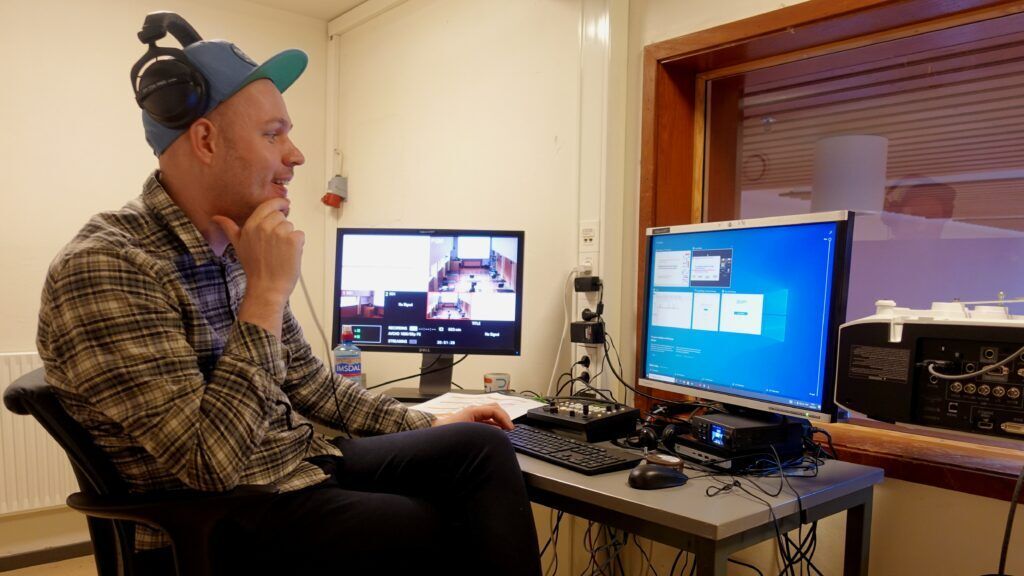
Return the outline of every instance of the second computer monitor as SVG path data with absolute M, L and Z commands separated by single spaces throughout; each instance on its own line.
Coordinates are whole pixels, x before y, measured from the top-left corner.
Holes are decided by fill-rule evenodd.
M 756 409 L 828 422 L 834 411 L 832 398 L 837 330 L 844 317 L 853 214 L 846 212 L 824 213 L 649 229 L 641 383 L 647 386 Z
M 363 350 L 419 353 L 426 354 L 423 365 L 429 376 L 420 381 L 432 388 L 417 396 L 429 396 L 445 391 L 450 384 L 452 354 L 520 355 L 521 335 L 524 238 L 522 231 L 407 229 L 339 229 L 337 235 L 333 328 L 333 346 L 339 343 L 342 325 L 352 325 L 356 344 Z

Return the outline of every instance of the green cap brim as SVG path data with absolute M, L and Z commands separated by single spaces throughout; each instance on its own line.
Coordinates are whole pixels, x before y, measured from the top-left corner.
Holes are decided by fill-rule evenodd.
M 282 94 L 294 83 L 307 67 L 308 57 L 305 52 L 297 49 L 290 49 L 281 52 L 267 60 L 248 75 L 236 91 L 240 90 L 249 84 L 257 80 L 270 79 Z

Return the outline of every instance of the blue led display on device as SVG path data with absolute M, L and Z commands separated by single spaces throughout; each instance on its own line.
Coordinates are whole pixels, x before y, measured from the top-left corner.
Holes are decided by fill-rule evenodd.
M 735 227 L 655 234 L 650 237 L 644 342 L 644 378 L 656 382 L 660 388 L 686 387 L 681 393 L 708 391 L 758 403 L 791 407 L 791 413 L 825 410 L 830 348 L 845 302 L 834 302 L 837 293 L 845 297 L 848 231 L 846 219 L 770 226 Z
M 724 439 L 724 430 L 721 425 L 713 424 L 710 428 L 710 438 L 711 442 L 719 446 L 723 446 L 723 448 L 725 444 Z

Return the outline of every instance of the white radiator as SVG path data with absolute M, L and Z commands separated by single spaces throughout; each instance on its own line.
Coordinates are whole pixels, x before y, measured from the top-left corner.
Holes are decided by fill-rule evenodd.
M 64 452 L 42 427 L 30 416 L 15 415 L 0 405 L 0 515 L 63 505 L 69 493 L 78 491 L 78 486 L 69 462 Z M 39 356 L 34 353 L 19 354 L 0 354 L 0 391 L 5 390 L 9 384 L 20 376 L 42 366 Z

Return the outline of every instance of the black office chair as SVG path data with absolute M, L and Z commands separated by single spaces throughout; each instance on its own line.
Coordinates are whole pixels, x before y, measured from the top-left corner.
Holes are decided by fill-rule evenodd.
M 71 494 L 66 501 L 70 507 L 86 515 L 99 576 L 138 576 L 133 548 L 135 522 L 142 522 L 162 529 L 171 538 L 178 575 L 211 576 L 215 573 L 215 559 L 211 539 L 215 526 L 230 511 L 268 497 L 277 490 L 269 486 L 240 486 L 228 492 L 208 493 L 188 490 L 132 495 L 109 459 L 80 425 L 66 413 L 50 386 L 44 380 L 43 369 L 37 369 L 15 380 L 4 393 L 4 405 L 15 414 L 34 416 L 64 450 L 72 464 L 81 492 Z

